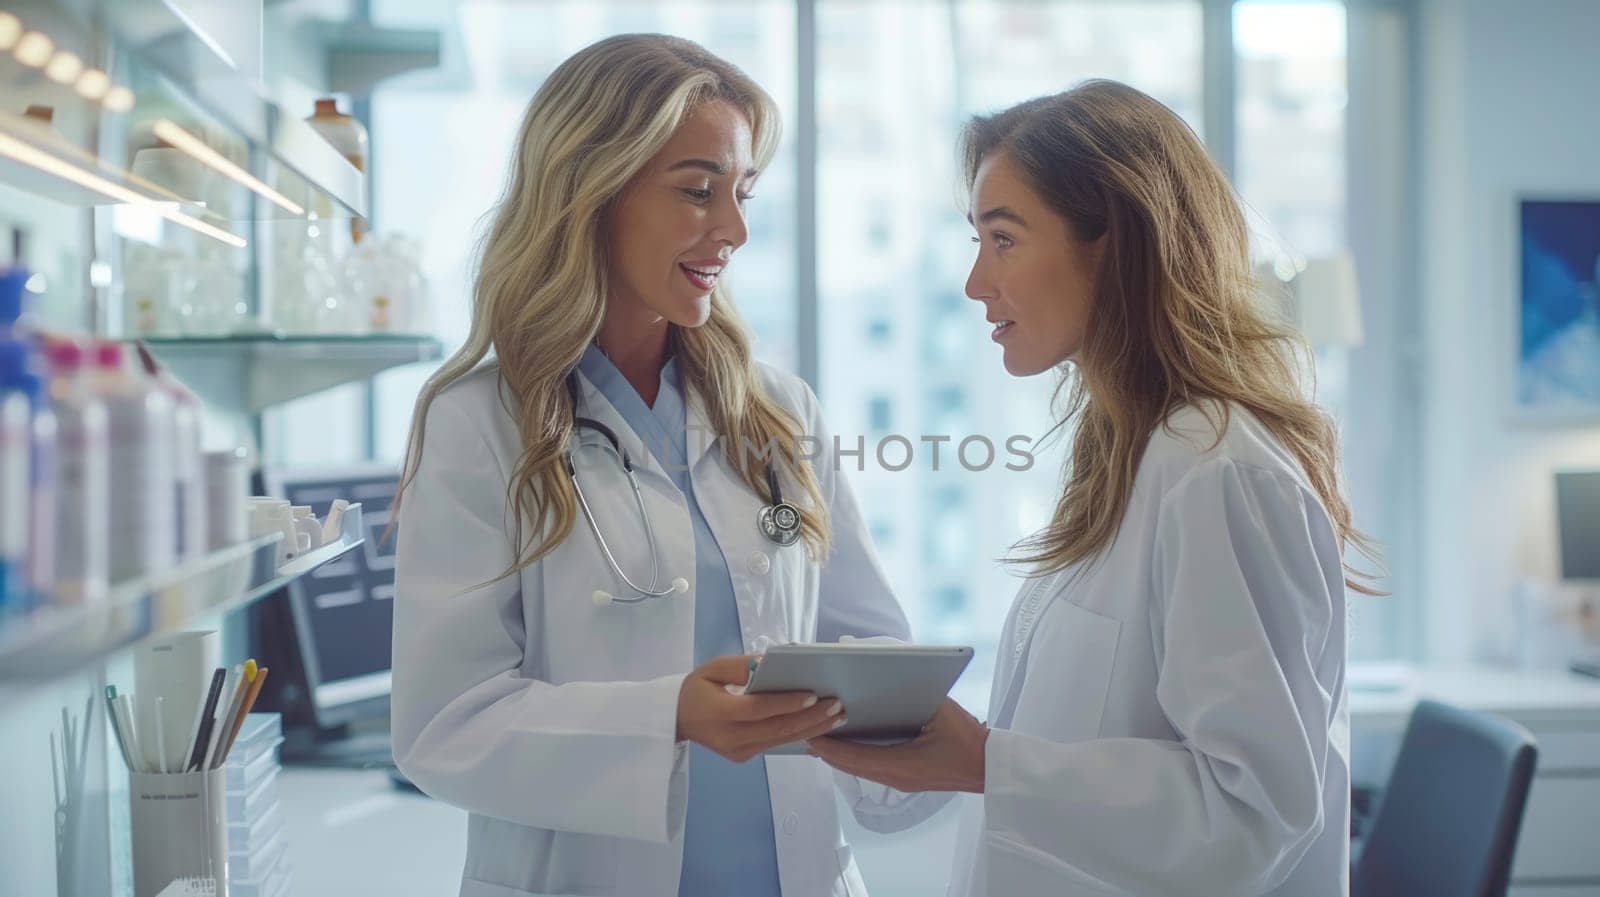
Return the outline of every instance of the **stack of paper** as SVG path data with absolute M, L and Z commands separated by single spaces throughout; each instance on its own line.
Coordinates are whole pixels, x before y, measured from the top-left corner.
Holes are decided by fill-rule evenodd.
M 283 741 L 280 716 L 276 713 L 247 715 L 225 765 L 226 777 L 229 855 L 228 873 L 230 897 L 282 897 L 290 891 L 290 871 L 282 814 L 278 806 L 278 777 L 280 769 L 277 750 Z

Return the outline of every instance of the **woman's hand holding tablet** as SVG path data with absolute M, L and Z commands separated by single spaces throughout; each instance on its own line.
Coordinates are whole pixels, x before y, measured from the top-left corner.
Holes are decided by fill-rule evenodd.
M 822 700 L 812 691 L 790 688 L 779 693 L 737 694 L 730 692 L 728 685 L 744 685 L 749 679 L 752 658 L 740 655 L 712 658 L 688 675 L 679 691 L 677 717 L 677 740 L 693 740 L 728 760 L 743 763 L 773 747 L 824 735 L 845 724 L 839 700 Z
M 801 692 L 842 701 L 848 722 L 832 734 L 842 739 L 886 743 L 915 739 L 932 718 L 972 656 L 971 647 L 885 644 L 861 640 L 841 643 L 815 643 L 780 645 L 769 650 L 760 660 L 746 687 L 747 696 L 787 692 Z M 804 744 L 786 744 L 780 753 L 800 753 Z

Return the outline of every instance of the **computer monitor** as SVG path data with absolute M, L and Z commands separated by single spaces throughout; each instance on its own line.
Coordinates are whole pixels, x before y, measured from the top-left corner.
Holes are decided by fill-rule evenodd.
M 263 608 L 264 622 L 256 628 L 257 651 L 293 666 L 278 698 L 287 723 L 309 723 L 320 732 L 337 731 L 355 723 L 388 718 L 389 708 L 394 582 L 394 536 L 384 539 L 398 483 L 399 470 L 386 465 L 335 469 L 263 470 L 267 494 L 288 499 L 294 505 L 308 505 L 319 518 L 325 516 L 334 500 L 342 498 L 362 505 L 365 540 L 361 547 L 293 582 L 286 590 L 287 615 L 282 606 Z
M 1572 581 L 1600 580 L 1600 471 L 1558 472 L 1555 477 L 1562 579 Z

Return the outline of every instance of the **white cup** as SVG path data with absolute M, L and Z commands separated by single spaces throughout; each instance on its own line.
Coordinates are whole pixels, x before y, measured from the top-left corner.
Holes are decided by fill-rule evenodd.
M 134 868 L 134 897 L 156 897 L 174 881 L 182 879 L 209 879 L 214 885 L 215 897 L 228 897 L 228 859 L 225 768 L 179 774 L 129 772 L 130 817 Z

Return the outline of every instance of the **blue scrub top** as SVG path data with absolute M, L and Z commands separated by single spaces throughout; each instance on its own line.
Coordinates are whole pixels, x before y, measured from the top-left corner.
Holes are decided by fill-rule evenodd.
M 741 897 L 780 897 L 777 855 L 766 768 L 761 757 L 738 765 L 691 741 L 689 748 L 689 786 L 679 895 L 737 895 Z M 698 505 L 687 468 L 687 410 L 675 358 L 663 367 L 655 406 L 647 406 L 625 377 L 593 344 L 580 359 L 579 370 L 590 380 L 646 445 L 685 498 L 694 531 L 696 568 L 693 582 L 695 609 L 694 656 L 697 665 L 717 656 L 745 653 L 728 564 Z

